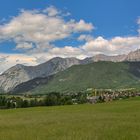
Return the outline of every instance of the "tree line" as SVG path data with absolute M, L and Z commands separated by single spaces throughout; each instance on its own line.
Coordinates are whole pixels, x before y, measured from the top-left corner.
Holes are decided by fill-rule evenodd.
M 2 95 L 0 97 L 0 109 L 20 108 L 34 107 L 41 106 L 48 106 L 67 105 L 77 104 L 90 103 L 99 103 L 113 101 L 113 100 L 126 99 L 132 97 L 140 96 L 140 94 L 139 92 L 131 91 L 96 91 L 96 90 L 94 91 L 89 93 L 85 92 L 71 93 L 67 93 L 63 94 L 58 92 L 51 92 L 44 96 L 38 95 L 32 95 L 18 96 L 14 96 L 10 97 Z
M 30 107 L 45 106 L 49 106 L 64 105 L 81 104 L 86 103 L 87 101 L 86 95 L 81 93 L 75 94 L 61 94 L 57 92 L 53 92 L 48 94 L 44 97 L 42 98 L 37 98 L 33 96 L 35 98 L 28 97 L 28 96 L 25 98 L 13 96 L 14 97 L 8 97 L 1 95 L 0 98 L 0 109 L 4 109 L 17 108 L 25 108 Z

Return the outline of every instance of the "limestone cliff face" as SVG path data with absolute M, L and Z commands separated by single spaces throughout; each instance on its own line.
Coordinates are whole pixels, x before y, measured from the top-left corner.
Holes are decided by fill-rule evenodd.
M 125 61 L 127 55 L 121 55 L 113 56 L 109 56 L 102 54 L 100 54 L 89 58 L 87 58 L 83 61 L 85 61 L 85 63 L 95 62 L 102 61 L 106 61 L 119 62 Z
M 15 88 L 18 85 L 22 83 L 38 77 L 42 77 L 52 75 L 60 71 L 62 71 L 69 67 L 73 65 L 80 64 L 80 60 L 79 60 L 75 58 L 65 58 L 67 59 L 56 57 L 58 58 L 54 58 L 45 63 L 41 64 L 37 66 L 29 66 L 19 65 L 19 64 L 11 68 L 6 71 L 1 75 L 0 76 L 0 88 L 1 92 L 8 92 Z
M 24 80 L 24 81 L 28 81 L 29 79 L 29 77 L 24 69 L 24 66 L 20 65 L 17 65 L 15 66 L 3 73 L 0 77 L 0 86 L 2 91 L 9 91 L 12 86 L 13 88 L 15 84 L 20 83 Z
M 109 56 L 103 54 L 99 54 L 89 58 L 87 58 L 84 60 L 86 64 L 87 63 L 91 62 L 106 61 L 118 62 L 129 61 L 140 61 L 140 49 L 135 51 L 134 51 L 127 54 L 128 55 L 123 55 Z
M 130 61 L 140 61 L 140 50 L 137 50 L 133 52 L 130 52 L 127 56 L 125 60 Z

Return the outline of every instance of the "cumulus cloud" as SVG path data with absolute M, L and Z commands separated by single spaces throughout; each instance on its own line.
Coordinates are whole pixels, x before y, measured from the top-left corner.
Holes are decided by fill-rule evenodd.
M 33 43 L 21 42 L 19 42 L 16 47 L 16 49 L 25 49 L 26 50 L 34 48 L 33 47 Z
M 61 13 L 61 12 L 57 10 L 59 9 L 57 9 L 53 6 L 51 6 L 43 10 L 43 12 L 48 14 L 48 16 L 55 16 Z
M 88 34 L 88 35 L 83 34 L 78 37 L 78 41 L 88 41 L 93 40 L 93 36 L 92 36 Z
M 88 56 L 89 53 L 89 55 L 93 55 L 98 53 L 102 53 L 105 54 L 110 55 L 125 54 L 131 52 L 129 51 L 133 51 L 137 49 L 140 49 L 140 37 L 115 37 L 111 39 L 106 39 L 100 36 L 96 38 L 88 41 L 82 46 L 80 47 L 86 51 Z
M 6 54 L 0 53 L 0 74 L 11 67 L 17 64 L 32 65 L 36 65 L 40 63 L 37 63 L 36 59 L 38 59 L 33 56 L 29 56 L 24 54 Z
M 65 20 L 60 14 L 60 13 L 55 7 L 51 6 L 44 10 L 21 10 L 20 14 L 18 16 L 14 17 L 7 23 L 0 25 L 0 41 L 12 40 L 13 41 L 17 44 L 16 49 L 21 49 L 25 50 L 27 47 L 27 49 L 32 48 L 32 43 L 36 44 L 35 45 L 34 47 L 43 47 L 45 50 L 45 45 L 43 44 L 47 44 L 47 49 L 50 44 L 56 42 L 54 41 L 61 40 L 67 38 L 73 34 L 88 31 L 86 32 L 92 31 L 93 27 L 92 23 L 87 23 L 83 20 L 78 21 L 78 22 L 72 19 L 68 21 Z
M 140 16 L 137 21 L 138 24 L 140 24 Z
M 66 46 L 62 48 L 56 47 L 50 50 L 49 50 L 47 54 L 54 57 L 58 56 L 65 57 L 76 57 L 81 59 L 86 57 L 86 53 L 85 55 L 83 51 L 81 48 L 77 48 L 70 46 Z
M 139 26 L 138 32 L 140 35 L 140 16 L 137 21 L 138 26 Z

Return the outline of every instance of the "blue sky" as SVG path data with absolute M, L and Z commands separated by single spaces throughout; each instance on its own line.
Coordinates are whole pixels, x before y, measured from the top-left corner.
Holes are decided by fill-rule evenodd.
M 56 56 L 67 57 L 73 56 L 78 58 L 82 58 L 93 55 L 97 54 L 102 53 L 109 55 L 123 54 L 140 48 L 140 29 L 140 0 L 74 0 L 5 0 L 0 3 L 0 55 L 8 57 L 6 56 L 13 54 L 18 55 L 22 54 L 21 59 L 22 59 L 29 55 L 33 57 L 39 59 L 35 61 L 43 60 L 41 62 Z M 48 28 L 52 29 L 52 32 L 48 31 L 44 32 L 39 32 L 39 35 L 42 37 L 42 40 L 38 39 L 37 42 L 33 36 L 39 31 L 35 28 L 31 31 L 28 26 L 30 23 L 37 28 L 40 28 L 38 22 L 36 26 L 36 20 L 35 20 L 38 15 L 41 17 L 46 17 L 41 20 L 42 24 L 41 25 L 43 29 Z M 22 22 L 25 29 L 19 29 L 18 25 L 25 19 L 29 17 L 30 13 L 30 22 L 26 21 Z M 49 16 L 50 9 L 56 12 L 53 16 Z M 55 37 L 55 32 L 59 32 L 59 36 Z M 56 19 L 58 24 L 52 21 L 52 19 Z M 63 31 L 63 26 L 66 26 L 67 30 Z M 53 22 L 54 25 L 53 28 L 50 23 Z M 52 22 L 48 22 L 48 17 L 51 21 Z M 62 28 L 58 25 L 63 24 Z M 46 13 L 43 11 L 47 8 Z M 15 24 L 14 29 L 13 28 L 13 23 Z M 43 38 L 46 38 L 49 40 L 44 40 Z M 32 11 L 37 9 L 37 12 Z M 60 28 L 57 31 L 57 26 Z M 26 39 L 25 35 L 29 36 Z M 20 12 L 22 8 L 24 11 Z M 14 64 L 16 60 L 11 63 Z M 70 22 L 74 19 L 73 23 Z M 63 22 L 59 24 L 58 22 Z M 62 35 L 64 37 L 59 37 Z M 18 56 L 18 61 L 20 58 Z M 22 39 L 20 38 L 22 35 Z M 28 63 L 27 61 L 24 63 Z
M 138 0 L 106 0 L 108 1 L 102 0 L 68 0 L 19 0 L 11 0 L 13 1 L 7 0 L 5 0 L 1 2 L 0 7 L 0 19 L 6 18 L 6 20 L 10 16 L 14 16 L 18 14 L 20 8 L 21 9 L 41 9 L 45 8 L 50 5 L 53 5 L 62 10 L 65 10 L 71 13 L 71 15 L 73 18 L 78 20 L 82 18 L 83 19 L 88 22 L 92 22 L 97 28 L 96 32 L 93 34 L 96 36 L 102 35 L 106 37 L 111 37 L 120 35 L 124 36 L 129 35 L 134 35 L 138 33 L 136 32 L 137 26 L 136 21 L 139 16 L 140 11 L 139 4 L 140 6 L 140 1 Z

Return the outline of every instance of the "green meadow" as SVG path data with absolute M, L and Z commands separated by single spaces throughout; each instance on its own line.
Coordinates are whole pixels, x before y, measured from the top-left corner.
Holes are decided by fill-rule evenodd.
M 126 100 L 115 101 L 107 103 L 102 103 L 94 105 L 90 104 L 76 105 L 65 106 L 47 107 L 38 107 L 32 108 L 18 109 L 0 110 L 0 140 L 136 140 L 140 139 L 140 98 L 137 97 Z
M 139 70 L 140 66 L 140 62 L 95 62 L 90 64 L 82 65 L 75 65 L 65 70 L 58 73 L 46 84 L 44 84 L 40 85 L 26 93 L 33 94 L 43 94 L 53 92 L 62 92 L 66 93 L 73 92 L 85 91 L 90 88 L 95 89 L 126 89 L 130 88 L 138 90 L 140 90 L 139 86 L 140 84 L 140 72 Z M 18 87 L 17 92 L 19 87 L 19 92 L 21 91 L 26 92 L 26 88 L 27 89 L 32 85 L 28 83 L 24 83 L 24 84 Z

